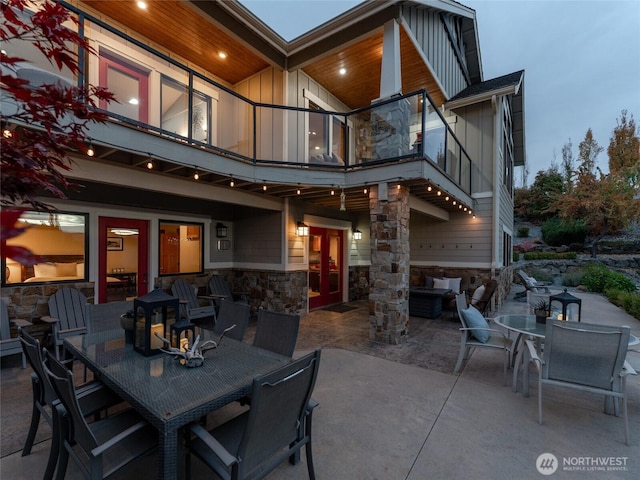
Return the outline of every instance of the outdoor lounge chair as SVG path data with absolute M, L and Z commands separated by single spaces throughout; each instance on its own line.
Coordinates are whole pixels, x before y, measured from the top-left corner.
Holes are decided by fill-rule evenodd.
M 208 282 L 208 287 L 211 294 L 221 300 L 223 299 L 229 301 L 241 301 L 246 302 L 248 294 L 245 292 L 232 292 L 232 291 L 229 285 L 223 277 L 219 275 L 213 275 Z
M 16 319 L 10 320 L 6 303 L 2 300 L 0 300 L 0 357 L 17 354 L 21 354 L 22 358 L 21 359 L 22 368 L 26 369 L 26 358 L 21 346 L 19 338 L 12 338 L 10 334 L 10 329 L 12 325 L 19 328 L 32 325 L 32 323 L 26 320 L 20 319 Z
M 459 372 L 465 359 L 474 348 L 489 348 L 503 350 L 504 355 L 503 362 L 503 384 L 506 385 L 506 374 L 512 350 L 512 341 L 500 331 L 490 327 L 487 321 L 477 309 L 473 307 L 467 307 L 464 293 L 456 295 L 456 307 L 459 319 L 462 325 L 460 329 L 461 335 L 461 345 L 457 363 L 453 373 Z
M 315 479 L 311 445 L 312 423 L 312 412 L 307 408 L 316 380 L 320 358 L 320 349 L 315 351 L 273 372 L 255 378 L 252 385 L 252 404 L 249 410 L 209 432 L 200 424 L 191 425 L 191 433 L 196 437 L 187 441 L 188 450 L 199 458 L 221 478 L 235 480 L 250 478 L 263 478 L 288 457 L 292 463 L 297 452 L 305 445 L 309 479 Z M 190 454 L 187 458 L 187 479 L 191 475 Z
M 75 289 L 66 288 L 61 288 L 48 298 L 49 316 L 43 316 L 41 320 L 50 324 L 52 329 L 53 343 L 56 359 L 60 358 L 59 352 L 63 345 L 63 341 L 67 337 L 86 333 L 85 308 L 86 310 L 87 299 L 83 293 Z
M 60 451 L 57 470 L 57 478 L 62 479 L 65 475 L 69 457 L 72 458 L 85 478 L 96 480 L 105 478 L 115 473 L 128 464 L 156 447 L 158 438 L 157 432 L 151 425 L 132 409 L 125 409 L 102 419 L 87 423 L 83 412 L 79 407 L 79 395 L 75 386 L 72 372 L 48 354 L 44 368 L 60 401 L 54 407 L 59 429 Z
M 629 327 L 616 327 L 582 323 L 551 320 L 546 323 L 544 354 L 540 356 L 533 341 L 526 340 L 528 351 L 538 371 L 538 403 L 539 423 L 542 424 L 542 385 L 549 385 L 572 388 L 582 391 L 604 395 L 611 398 L 616 408 L 618 400 L 622 400 L 622 411 L 625 433 L 625 443 L 629 446 L 629 431 L 627 405 L 626 376 L 637 372 L 625 361 L 630 333 Z M 524 393 L 528 394 L 528 369 L 525 368 Z
M 522 298 L 526 296 L 528 291 L 531 291 L 537 293 L 550 293 L 549 285 L 542 283 L 538 282 L 535 278 L 529 276 L 522 270 L 518 270 L 516 274 L 525 288 L 525 290 L 520 292 L 516 292 L 513 298 Z
M 216 315 L 216 310 L 212 298 L 208 297 L 198 297 L 196 293 L 196 289 L 190 284 L 184 280 L 178 279 L 173 284 L 171 288 L 172 294 L 180 299 L 180 316 L 191 322 L 192 320 L 212 317 L 215 323 Z M 202 298 L 203 303 L 200 302 Z
M 484 316 L 498 285 L 497 281 L 494 279 L 486 281 L 488 282 L 483 286 L 485 287 L 482 295 L 479 300 L 471 303 L 480 313 Z

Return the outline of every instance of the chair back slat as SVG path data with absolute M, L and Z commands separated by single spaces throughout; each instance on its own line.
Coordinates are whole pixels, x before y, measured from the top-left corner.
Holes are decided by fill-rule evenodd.
M 243 459 L 239 466 L 239 478 L 249 478 L 256 471 L 262 468 L 264 463 L 278 452 L 300 438 L 306 409 L 316 381 L 320 358 L 320 350 L 317 350 L 273 372 L 254 379 L 252 390 L 252 401 L 246 428 L 236 456 Z
M 62 288 L 50 297 L 48 301 L 50 316 L 60 321 L 60 331 L 86 328 L 85 315 L 85 306 L 87 303 L 87 298 L 80 291 L 70 288 Z
M 214 328 L 214 332 L 221 334 L 227 328 L 235 324 L 236 326 L 225 335 L 236 340 L 242 341 L 249 322 L 250 314 L 250 306 L 244 303 L 227 300 L 222 300 Z
M 299 330 L 300 314 L 289 314 L 281 312 L 275 312 L 262 309 L 259 312 L 253 344 L 254 346 L 265 349 L 284 356 L 292 357 L 295 347 Z
M 41 405 L 47 405 L 51 406 L 53 401 L 57 399 L 57 396 L 50 381 L 48 376 L 44 370 L 44 360 L 43 351 L 40 342 L 35 338 L 29 334 L 23 329 L 19 329 L 19 339 L 28 362 L 37 378 L 39 383 L 39 387 L 37 392 L 39 397 L 38 400 Z
M 83 415 L 79 405 L 74 383 L 73 373 L 69 370 L 53 356 L 47 353 L 46 356 L 46 364 L 44 368 L 58 397 L 71 419 L 72 428 L 71 437 L 86 451 L 90 451 L 98 446 L 98 443 L 87 423 Z
M 229 285 L 224 278 L 218 275 L 213 275 L 209 281 L 208 286 L 211 294 L 216 295 L 223 295 L 225 300 L 233 301 L 233 295 Z
M 190 309 L 195 308 L 199 308 L 200 305 L 197 297 L 196 292 L 193 286 L 184 280 L 178 279 L 172 284 L 171 289 L 173 295 L 177 297 L 181 300 L 187 301 L 187 307 Z
M 88 332 L 97 332 L 120 328 L 120 316 L 128 311 L 133 309 L 133 301 L 118 301 L 101 304 L 85 304 L 85 318 Z
M 573 383 L 607 390 L 611 390 L 623 367 L 628 346 L 629 328 L 587 324 L 576 324 L 559 321 L 547 322 L 546 329 L 543 374 L 543 378 L 565 382 Z

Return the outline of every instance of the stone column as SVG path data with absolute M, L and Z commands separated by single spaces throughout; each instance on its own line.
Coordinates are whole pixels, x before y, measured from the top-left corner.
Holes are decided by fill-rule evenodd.
M 401 344 L 408 336 L 408 303 L 410 264 L 409 229 L 409 193 L 407 188 L 382 183 L 370 188 L 370 208 L 371 254 L 369 308 L 370 322 L 370 340 L 393 344 Z

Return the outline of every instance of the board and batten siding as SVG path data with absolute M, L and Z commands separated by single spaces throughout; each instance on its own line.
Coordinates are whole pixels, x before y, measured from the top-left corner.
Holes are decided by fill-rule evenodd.
M 414 211 L 411 212 L 410 227 L 410 245 L 411 263 L 416 265 L 433 266 L 465 266 L 490 267 L 492 252 L 492 198 L 487 197 L 477 199 L 475 208 L 476 218 L 464 213 L 452 213 L 448 222 L 437 220 Z
M 445 91 L 445 94 L 449 99 L 468 86 L 467 82 L 444 25 L 437 10 L 431 10 L 409 6 L 402 6 L 402 13 L 403 18 L 429 62 L 435 74 Z
M 285 115 L 283 110 L 259 106 L 256 110 L 256 139 L 257 143 L 256 154 L 258 159 L 266 160 L 285 161 L 285 152 L 284 148 L 285 140 Z M 284 72 L 270 67 L 246 79 L 235 85 L 234 90 L 239 94 L 255 102 L 269 104 L 284 105 Z M 253 115 L 248 104 L 244 105 L 239 101 L 240 108 L 248 110 L 246 115 L 242 116 L 244 123 L 241 127 L 246 129 L 248 135 L 247 142 L 252 144 L 253 120 Z M 247 156 L 253 156 L 252 148 Z
M 287 99 L 287 105 L 302 108 L 308 108 L 304 93 L 306 90 L 326 105 L 322 106 L 333 111 L 343 113 L 352 110 L 341 102 L 325 88 L 311 77 L 301 70 L 296 70 L 287 74 L 287 84 L 288 88 Z M 307 149 L 306 136 L 308 131 L 307 124 L 307 114 L 303 112 L 297 113 L 288 112 L 289 127 L 287 141 L 289 156 L 296 156 L 288 161 L 304 163 L 307 162 Z
M 492 192 L 495 172 L 494 149 L 494 116 L 490 100 L 481 103 L 455 109 L 456 121 L 452 126 L 457 137 L 464 147 L 471 160 L 471 193 Z

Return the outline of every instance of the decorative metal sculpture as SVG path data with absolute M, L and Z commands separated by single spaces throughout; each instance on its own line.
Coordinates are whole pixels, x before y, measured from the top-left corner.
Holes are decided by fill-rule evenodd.
M 236 327 L 236 324 L 234 324 L 223 331 L 217 342 L 213 340 L 209 340 L 203 343 L 199 347 L 200 335 L 196 336 L 192 346 L 183 349 L 171 347 L 171 342 L 157 333 L 155 335 L 164 342 L 164 344 L 169 346 L 168 350 L 163 348 L 159 349 L 163 352 L 172 355 L 176 358 L 179 358 L 181 365 L 184 365 L 189 368 L 193 368 L 202 366 L 204 362 L 204 353 L 209 350 L 218 348 L 222 340 L 226 333 Z

